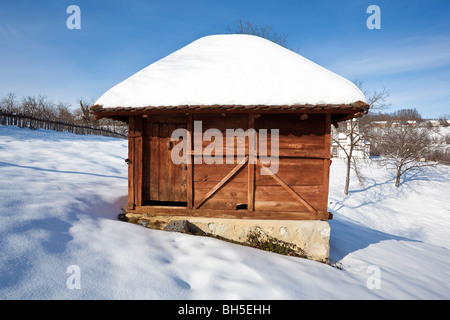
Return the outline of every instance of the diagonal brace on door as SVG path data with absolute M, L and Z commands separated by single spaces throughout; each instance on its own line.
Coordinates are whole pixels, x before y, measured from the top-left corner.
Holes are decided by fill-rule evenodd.
M 274 173 L 266 166 L 262 163 L 261 163 L 259 159 L 256 159 L 258 165 L 260 166 L 269 173 L 271 177 L 275 179 L 282 187 L 298 201 L 306 207 L 310 212 L 315 214 L 317 215 L 320 213 L 314 208 L 294 190 L 289 186 L 279 177 Z
M 201 205 L 215 193 L 226 183 L 242 168 L 243 168 L 248 161 L 249 156 L 247 156 L 229 173 L 215 186 L 196 204 L 195 203 L 194 209 L 198 209 Z

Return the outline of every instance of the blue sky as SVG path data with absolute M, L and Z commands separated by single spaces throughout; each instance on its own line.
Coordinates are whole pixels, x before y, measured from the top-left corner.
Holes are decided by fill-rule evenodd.
M 416 108 L 425 117 L 431 118 L 450 113 L 450 0 L 417 1 L 312 0 L 245 1 L 185 0 L 145 1 L 139 0 L 117 1 L 93 0 L 86 1 L 44 0 L 39 1 L 1 0 L 0 5 L 0 98 L 11 92 L 20 98 L 25 95 L 44 95 L 53 100 L 71 103 L 75 109 L 78 100 L 95 100 L 113 86 L 141 69 L 205 35 L 227 33 L 227 26 L 235 27 L 239 20 L 272 25 L 275 32 L 288 34 L 288 47 L 309 59 L 352 81 L 361 81 L 365 90 L 389 89 L 390 111 L 406 108 Z M 81 8 L 81 30 L 70 30 L 65 26 L 70 14 L 66 13 L 67 7 L 73 4 Z M 365 24 L 370 15 L 366 11 L 369 5 L 377 5 L 381 10 L 381 29 L 369 30 Z

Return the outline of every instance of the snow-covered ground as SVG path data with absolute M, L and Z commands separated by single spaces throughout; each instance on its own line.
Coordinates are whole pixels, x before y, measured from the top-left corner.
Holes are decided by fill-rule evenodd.
M 372 163 L 363 164 L 363 171 L 368 179 L 362 188 L 354 178 L 349 196 L 343 195 L 344 163 L 338 159 L 333 160 L 330 186 L 329 209 L 335 214 L 331 224 L 331 258 L 343 264 L 343 270 L 309 260 L 283 256 L 204 237 L 152 230 L 116 220 L 126 202 L 127 186 L 127 167 L 124 160 L 127 156 L 127 141 L 95 136 L 83 136 L 40 130 L 36 131 L 0 126 L 0 299 L 450 299 L 450 293 L 450 193 L 449 167 L 429 168 L 423 173 L 411 173 L 399 189 L 394 187 L 393 173 Z M 72 283 L 78 283 L 80 288 L 68 289 Z

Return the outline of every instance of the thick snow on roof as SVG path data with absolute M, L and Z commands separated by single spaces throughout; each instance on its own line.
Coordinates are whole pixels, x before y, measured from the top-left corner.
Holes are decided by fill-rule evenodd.
M 96 104 L 101 105 L 105 108 L 120 107 L 174 106 L 185 105 L 266 105 L 347 104 L 365 100 L 363 93 L 351 82 L 297 54 L 268 40 L 256 36 L 227 34 L 203 37 L 143 69 L 115 86 L 100 97 Z

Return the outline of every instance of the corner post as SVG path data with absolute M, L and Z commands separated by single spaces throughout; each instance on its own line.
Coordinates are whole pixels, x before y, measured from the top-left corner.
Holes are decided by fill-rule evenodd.
M 253 158 L 254 153 L 250 149 L 251 146 L 254 145 L 250 140 L 251 139 L 256 139 L 257 137 L 253 136 L 253 132 L 249 136 L 249 146 L 248 155 L 249 153 L 248 172 L 248 211 L 254 211 L 255 186 L 255 165 L 256 159 Z M 254 122 L 255 118 L 253 113 L 248 113 L 248 129 L 254 129 Z M 255 148 L 258 148 L 256 143 Z
M 194 187 L 193 176 L 194 172 L 193 171 L 194 167 L 193 160 L 194 162 L 192 149 L 193 143 L 193 119 L 192 114 L 189 113 L 187 116 L 187 125 L 188 137 L 190 140 L 188 144 L 188 148 L 186 156 L 187 164 L 186 162 L 187 170 L 187 208 L 192 210 L 194 199 Z
M 142 191 L 143 147 L 143 118 L 140 116 L 130 116 L 129 123 L 129 132 L 128 139 L 129 143 L 128 162 L 128 204 L 127 208 L 130 210 L 136 209 L 136 206 L 142 206 Z
M 329 215 L 328 214 L 328 202 L 329 186 L 331 159 L 331 127 L 332 123 L 331 118 L 331 114 L 326 112 L 324 122 L 325 120 L 324 149 L 325 154 L 330 155 L 330 157 L 325 158 L 324 160 L 323 173 L 324 171 L 323 180 L 323 188 L 322 209 L 323 215 L 322 220 L 328 220 Z

